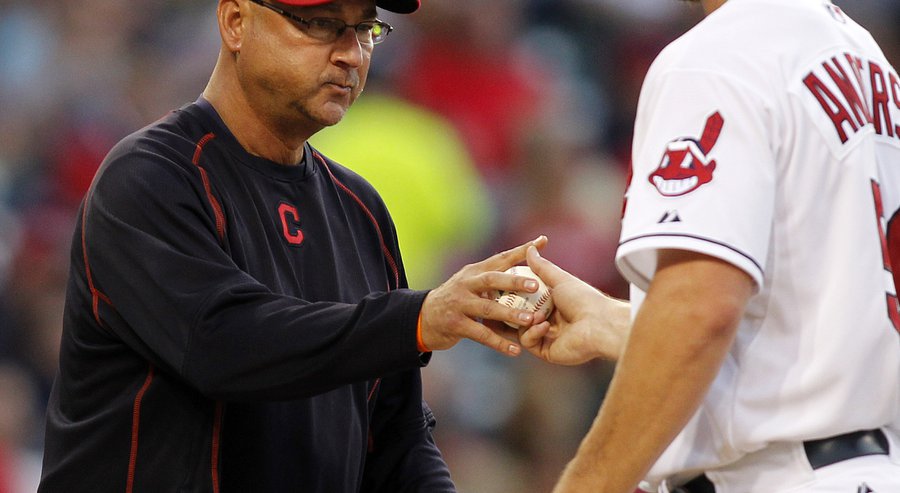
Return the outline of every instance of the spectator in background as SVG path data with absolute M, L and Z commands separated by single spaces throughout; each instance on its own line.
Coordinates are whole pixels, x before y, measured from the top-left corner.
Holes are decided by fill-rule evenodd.
M 395 76 L 391 81 L 400 95 L 446 116 L 459 130 L 483 176 L 491 187 L 502 186 L 504 181 L 517 166 L 513 158 L 515 142 L 520 132 L 532 125 L 534 117 L 539 119 L 545 85 L 548 81 L 537 58 L 517 49 L 517 41 L 524 23 L 523 0 L 498 0 L 487 2 L 476 0 L 429 0 L 428 9 L 414 19 L 420 26 L 420 39 L 407 55 L 404 64 L 393 72 Z

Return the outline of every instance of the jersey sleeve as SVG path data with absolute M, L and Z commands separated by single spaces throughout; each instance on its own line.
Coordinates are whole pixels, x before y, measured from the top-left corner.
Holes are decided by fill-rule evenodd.
M 426 293 L 401 289 L 388 293 L 373 293 L 355 303 L 311 302 L 274 292 L 235 265 L 219 238 L 214 208 L 207 199 L 208 187 L 198 172 L 151 152 L 136 150 L 115 153 L 103 167 L 86 201 L 80 237 L 91 290 L 95 291 L 97 323 L 165 372 L 174 374 L 208 397 L 232 400 L 269 399 L 275 400 L 305 397 L 400 370 L 420 367 L 421 361 L 415 345 L 416 319 Z
M 656 269 L 656 252 L 661 249 L 691 250 L 725 260 L 749 274 L 759 288 L 762 282 L 770 236 L 775 193 L 775 162 L 767 102 L 752 89 L 733 76 L 698 70 L 651 70 L 643 88 L 636 121 L 632 160 L 632 177 L 627 191 L 619 246 L 616 258 L 618 268 L 629 281 L 646 291 Z

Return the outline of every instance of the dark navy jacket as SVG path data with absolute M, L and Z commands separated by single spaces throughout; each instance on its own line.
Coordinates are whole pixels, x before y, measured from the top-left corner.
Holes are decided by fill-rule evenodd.
M 209 104 L 202 98 L 123 140 L 106 157 L 82 205 L 74 237 L 58 377 L 49 404 L 41 492 L 303 492 L 454 492 L 446 465 L 432 439 L 433 416 L 422 399 L 420 368 L 428 359 L 416 350 L 416 321 L 426 292 L 408 290 L 392 221 L 377 192 L 359 176 L 307 147 L 300 166 L 283 166 L 246 153 Z

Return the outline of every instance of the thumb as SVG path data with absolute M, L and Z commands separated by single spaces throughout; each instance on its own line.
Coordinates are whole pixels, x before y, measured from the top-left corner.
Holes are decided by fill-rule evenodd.
M 527 249 L 526 258 L 528 265 L 536 275 L 538 275 L 545 284 L 552 289 L 565 281 L 570 280 L 573 276 L 553 263 L 543 258 L 538 252 L 537 248 L 532 246 Z

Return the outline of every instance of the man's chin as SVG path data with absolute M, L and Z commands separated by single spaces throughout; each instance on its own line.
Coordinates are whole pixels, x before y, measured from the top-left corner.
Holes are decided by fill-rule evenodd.
M 335 125 L 343 119 L 349 107 L 348 106 L 333 104 L 328 104 L 317 116 L 316 121 L 324 127 L 327 127 Z

